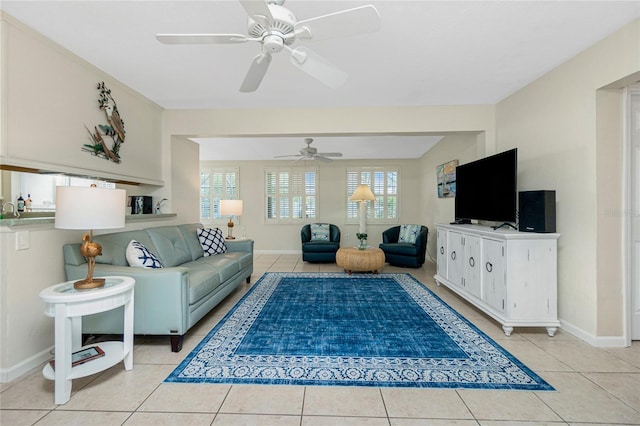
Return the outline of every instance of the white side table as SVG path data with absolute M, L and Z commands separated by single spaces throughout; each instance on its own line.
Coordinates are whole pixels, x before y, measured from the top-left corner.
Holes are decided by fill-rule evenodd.
M 105 286 L 97 289 L 79 290 L 74 289 L 72 281 L 54 285 L 41 291 L 39 297 L 46 303 L 45 314 L 55 318 L 55 369 L 47 362 L 43 371 L 44 378 L 55 380 L 55 404 L 65 404 L 70 399 L 72 380 L 102 371 L 124 360 L 125 370 L 133 369 L 133 357 L 134 279 L 130 277 L 113 276 L 106 278 Z M 124 305 L 124 341 L 99 342 L 82 348 L 82 316 L 111 310 Z M 72 367 L 71 357 L 72 353 L 93 346 L 100 346 L 106 355 Z

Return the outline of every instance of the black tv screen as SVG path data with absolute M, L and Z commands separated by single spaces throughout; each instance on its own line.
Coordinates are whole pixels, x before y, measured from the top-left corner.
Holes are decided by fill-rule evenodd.
M 456 174 L 455 217 L 457 221 L 480 220 L 502 222 L 516 222 L 517 196 L 517 148 L 456 167 Z

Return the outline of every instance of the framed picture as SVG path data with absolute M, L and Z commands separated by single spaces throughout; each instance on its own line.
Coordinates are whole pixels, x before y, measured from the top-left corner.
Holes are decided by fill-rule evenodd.
M 458 160 L 453 160 L 437 166 L 437 189 L 439 198 L 455 197 L 456 191 L 456 168 L 458 165 Z

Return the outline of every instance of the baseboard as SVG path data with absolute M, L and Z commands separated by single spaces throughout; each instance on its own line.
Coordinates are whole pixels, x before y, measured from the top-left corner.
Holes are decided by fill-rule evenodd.
M 12 381 L 29 372 L 38 367 L 48 360 L 51 359 L 53 346 L 30 357 L 7 369 L 0 369 L 0 383 L 7 383 Z
M 564 320 L 560 320 L 562 330 L 578 338 L 595 347 L 606 348 L 611 348 L 626 347 L 626 339 L 622 336 L 597 336 L 582 329 Z
M 286 254 L 301 255 L 303 251 L 299 250 L 254 250 L 254 254 Z

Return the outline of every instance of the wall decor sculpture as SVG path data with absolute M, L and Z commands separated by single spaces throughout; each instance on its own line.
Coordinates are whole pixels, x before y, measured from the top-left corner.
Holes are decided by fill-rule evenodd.
M 437 190 L 439 198 L 455 197 L 456 191 L 456 168 L 458 165 L 458 160 L 453 160 L 437 166 Z
M 120 164 L 120 148 L 125 139 L 125 134 L 124 123 L 120 116 L 115 100 L 111 94 L 111 90 L 106 87 L 104 82 L 100 82 L 97 86 L 99 93 L 99 108 L 105 112 L 106 118 L 108 124 L 99 124 L 94 127 L 94 132 L 85 126 L 90 135 L 91 144 L 84 144 L 82 149 L 89 152 L 94 155 Z M 112 141 L 110 149 L 104 138 L 108 138 Z

